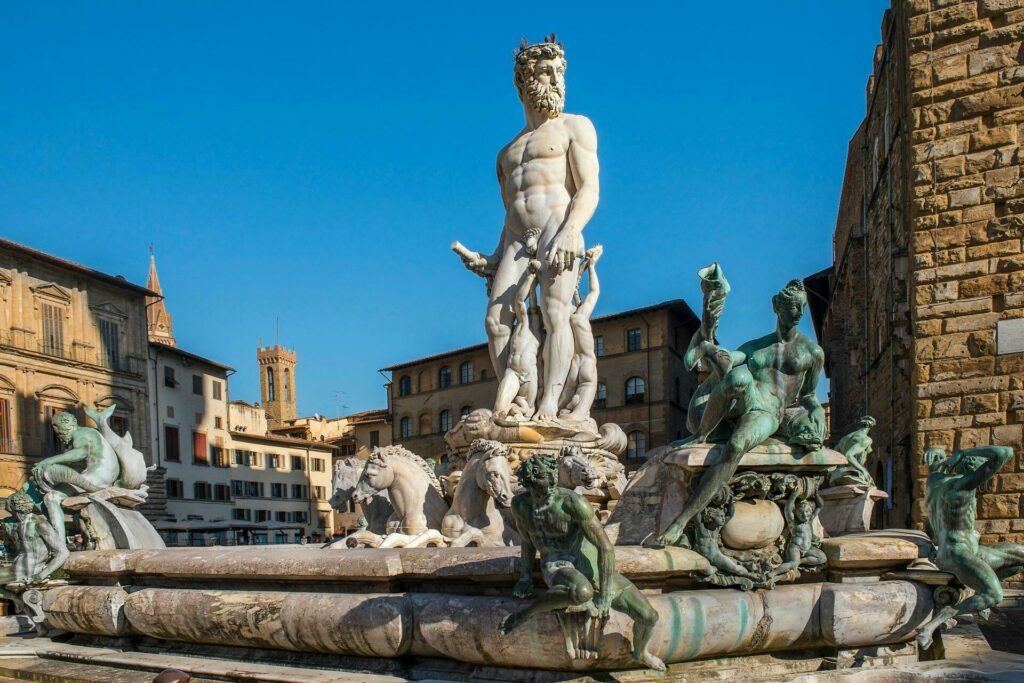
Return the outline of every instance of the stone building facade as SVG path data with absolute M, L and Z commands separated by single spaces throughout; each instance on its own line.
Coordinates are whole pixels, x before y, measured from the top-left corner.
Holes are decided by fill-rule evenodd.
M 686 413 L 689 399 L 696 387 L 696 375 L 685 370 L 681 356 L 700 322 L 688 305 L 681 299 L 592 319 L 598 358 L 599 390 L 591 416 L 600 424 L 616 422 L 631 438 L 625 464 L 634 467 L 643 461 L 647 451 L 686 435 Z M 498 386 L 485 343 L 384 368 L 392 375 L 388 387 L 392 440 L 422 456 L 439 460 L 445 451 L 443 436 L 464 414 L 478 408 L 492 407 Z
M 295 438 L 271 433 L 265 408 L 230 399 L 229 380 L 235 369 L 178 347 L 164 300 L 160 297 L 149 305 L 149 391 L 153 432 L 152 451 L 157 465 L 158 481 L 151 481 L 150 498 L 162 504 L 144 509 L 170 545 L 295 543 L 306 537 L 323 538 L 333 534 L 334 518 L 327 502 L 331 496 L 332 446 L 309 438 Z M 289 392 L 280 394 L 295 407 L 294 382 L 295 353 L 277 347 L 258 350 L 257 370 L 265 377 L 269 366 L 282 378 L 287 367 Z M 149 289 L 162 296 L 155 261 L 150 257 Z
M 815 325 L 828 356 L 834 436 L 842 435 L 863 412 L 878 418 L 872 467 L 892 496 L 884 521 L 891 526 L 921 525 L 925 475 L 922 454 L 929 445 L 955 449 L 990 444 L 1013 446 L 1019 455 L 980 496 L 978 527 L 985 541 L 1024 540 L 1021 500 L 1024 481 L 1020 458 L 1024 417 L 1024 193 L 1019 142 L 1024 122 L 1024 0 L 895 0 L 883 19 L 881 39 L 867 91 L 867 116 L 851 141 L 835 234 L 833 267 L 807 279 Z
M 0 238 L 0 496 L 22 486 L 36 461 L 63 450 L 49 423 L 55 412 L 74 412 L 81 423 L 87 424 L 81 406 L 118 404 L 109 424 L 120 434 L 128 431 L 149 460 L 150 418 L 147 402 L 147 350 L 146 297 L 155 293 L 125 280 Z

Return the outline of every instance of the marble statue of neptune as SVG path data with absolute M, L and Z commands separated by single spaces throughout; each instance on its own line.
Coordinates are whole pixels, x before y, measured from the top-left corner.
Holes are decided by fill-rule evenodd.
M 515 55 L 514 80 L 525 112 L 525 126 L 497 155 L 497 174 L 506 215 L 499 243 L 490 257 L 457 246 L 456 250 L 468 268 L 489 280 L 489 300 L 485 320 L 491 360 L 498 377 L 502 377 L 509 362 L 510 342 L 516 318 L 516 297 L 527 275 L 531 260 L 539 261 L 540 310 L 545 334 L 539 365 L 541 369 L 540 391 L 534 415 L 536 420 L 556 419 L 575 350 L 571 316 L 574 311 L 573 296 L 577 288 L 579 263 L 585 252 L 582 233 L 597 207 L 599 195 L 597 140 L 593 124 L 584 116 L 564 113 L 566 61 L 562 45 L 552 35 L 541 44 L 522 45 Z

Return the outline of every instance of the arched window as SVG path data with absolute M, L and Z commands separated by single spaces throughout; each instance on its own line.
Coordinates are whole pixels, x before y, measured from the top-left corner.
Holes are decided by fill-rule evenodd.
M 408 375 L 404 375 L 399 379 L 398 388 L 398 396 L 409 396 L 412 392 L 412 386 L 411 377 Z
M 644 458 L 646 453 L 646 435 L 641 431 L 633 431 L 628 434 L 628 438 L 626 455 L 628 460 L 640 460 Z
M 607 404 L 607 386 L 603 383 L 598 383 L 595 398 L 594 406 L 598 408 L 605 408 Z
M 410 438 L 412 435 L 412 425 L 411 418 L 407 417 L 403 417 L 400 421 L 400 434 L 401 438 Z
M 274 371 L 272 367 L 268 366 L 266 370 L 267 378 L 267 401 L 274 401 L 276 396 L 275 385 Z
M 290 369 L 285 368 L 283 372 L 284 388 L 284 402 L 292 402 L 291 394 Z
M 447 433 L 452 427 L 452 422 L 451 415 L 450 411 L 446 409 L 441 411 L 439 415 L 440 431 L 442 433 Z
M 460 413 L 460 417 L 465 417 L 469 415 L 472 411 L 472 407 L 468 405 L 461 407 Z
M 431 422 L 431 415 L 426 413 L 421 415 L 419 419 L 419 435 L 428 435 L 432 433 Z
M 459 380 L 460 384 L 467 384 L 473 382 L 473 364 L 469 360 L 460 364 L 459 371 Z
M 626 394 L 625 401 L 626 405 L 643 403 L 645 399 L 645 383 L 642 378 L 635 376 L 629 378 L 626 383 Z
M 438 378 L 438 385 L 439 389 L 444 389 L 450 387 L 452 378 L 450 366 L 442 366 L 439 371 Z

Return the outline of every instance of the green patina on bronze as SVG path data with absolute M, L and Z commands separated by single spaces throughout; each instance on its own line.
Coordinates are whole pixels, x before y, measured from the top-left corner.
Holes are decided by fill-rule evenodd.
M 668 545 L 679 542 L 693 519 L 732 478 L 745 454 L 772 436 L 814 452 L 822 447 L 825 430 L 824 412 L 816 395 L 818 379 L 824 363 L 824 353 L 821 347 L 796 329 L 806 304 L 806 294 L 800 280 L 792 280 L 771 300 L 778 320 L 774 332 L 747 342 L 731 352 L 718 345 L 715 334 L 729 285 L 716 263 L 699 272 L 705 294 L 701 326 L 692 339 L 684 360 L 692 370 L 698 361 L 704 361 L 712 373 L 695 394 L 689 407 L 694 433 L 689 443 L 721 442 L 720 460 L 708 464 L 688 496 L 682 510 L 667 530 L 659 536 L 658 543 Z
M 513 589 L 513 594 L 521 599 L 531 596 L 534 590 L 532 572 L 536 556 L 539 551 L 542 574 L 549 590 L 534 599 L 527 607 L 504 617 L 498 628 L 500 633 L 507 634 L 538 614 L 552 612 L 557 615 L 574 614 L 604 622 L 610 608 L 623 613 L 634 620 L 632 655 L 637 662 L 664 671 L 664 663 L 648 651 L 648 642 L 659 616 L 647 599 L 632 582 L 616 572 L 614 549 L 594 511 L 583 497 L 571 490 L 558 486 L 558 464 L 551 456 L 536 453 L 521 465 L 517 473 L 519 481 L 526 489 L 512 500 L 512 513 L 522 539 L 520 577 Z M 571 655 L 577 648 L 566 633 L 567 647 Z
M 1024 571 L 1024 546 L 1007 542 L 988 546 L 979 544 L 979 534 L 975 531 L 976 490 L 995 475 L 1014 456 L 1010 447 L 991 446 L 961 450 L 949 458 L 941 447 L 926 450 L 924 461 L 930 471 L 927 481 L 925 502 L 927 515 L 925 528 L 936 547 L 934 558 L 939 568 L 954 575 L 959 583 L 975 593 L 954 605 L 947 605 L 938 610 L 933 619 L 920 629 L 917 640 L 921 648 L 930 648 L 934 631 L 955 615 L 977 612 L 984 616 L 1003 599 L 1002 580 Z

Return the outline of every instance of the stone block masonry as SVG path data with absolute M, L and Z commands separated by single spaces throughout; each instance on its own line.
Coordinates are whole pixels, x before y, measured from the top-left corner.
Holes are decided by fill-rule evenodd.
M 1022 437 L 1024 418 L 1024 355 L 1006 338 L 1024 318 L 1024 172 L 1019 144 L 1024 137 L 1024 0 L 895 0 L 882 20 L 882 36 L 868 84 L 866 118 L 851 141 L 836 228 L 834 266 L 809 279 L 828 280 L 826 302 L 811 305 L 831 380 L 833 435 L 842 436 L 862 413 L 876 417 L 875 452 L 867 464 L 892 499 L 879 521 L 891 526 L 920 526 L 923 520 L 924 450 L 932 445 L 955 449 L 988 444 L 1012 446 L 1018 455 L 980 495 L 978 526 L 983 542 L 1024 541 Z
M 913 353 L 917 377 L 912 398 L 917 422 L 911 456 L 912 471 L 919 490 L 927 473 L 919 460 L 925 448 L 936 444 L 952 450 L 990 443 L 1014 447 L 1018 456 L 979 497 L 979 525 L 983 542 L 1024 541 L 1021 519 L 1022 427 L 1024 420 L 1024 353 L 1000 353 L 995 333 L 1000 322 L 1024 317 L 1024 301 L 1014 293 L 1024 292 L 1024 191 L 1019 143 L 1024 137 L 1024 0 L 931 0 L 906 3 L 911 81 L 912 155 L 922 172 L 913 190 L 911 259 L 920 266 L 912 280 L 911 320 L 914 326 Z M 921 522 L 922 500 L 917 499 L 913 509 L 913 522 Z

